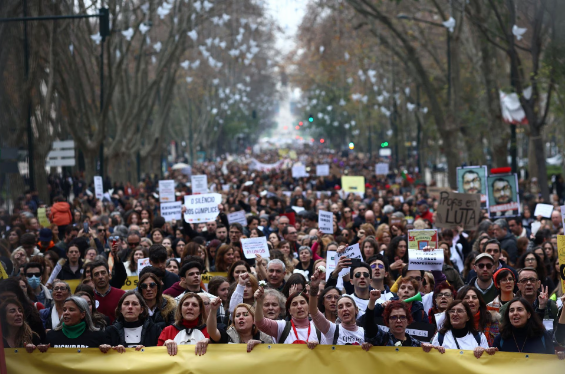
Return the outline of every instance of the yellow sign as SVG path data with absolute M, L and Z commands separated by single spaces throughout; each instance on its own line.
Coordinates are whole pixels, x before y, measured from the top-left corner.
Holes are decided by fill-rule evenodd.
M 12 374 L 76 373 L 87 374 L 123 374 L 124 372 L 142 374 L 164 373 L 171 374 L 214 374 L 221 373 L 240 374 L 255 373 L 288 374 L 290 370 L 294 374 L 339 374 L 351 372 L 361 373 L 373 369 L 383 373 L 404 373 L 435 374 L 439 372 L 463 374 L 489 373 L 508 374 L 530 374 L 535 372 L 554 373 L 563 372 L 563 362 L 554 355 L 497 352 L 493 357 L 485 354 L 479 359 L 475 358 L 471 350 L 462 351 L 449 348 L 445 354 L 434 351 L 426 354 L 421 348 L 395 347 L 374 347 L 367 353 L 358 346 L 340 346 L 320 345 L 311 351 L 304 345 L 264 344 L 256 346 L 251 353 L 246 353 L 246 344 L 220 344 L 208 346 L 207 353 L 203 356 L 195 355 L 195 345 L 180 345 L 176 356 L 169 356 L 165 347 L 151 347 L 137 352 L 129 347 L 123 355 L 111 349 L 106 355 L 102 353 L 96 348 L 82 349 L 60 348 L 51 348 L 45 353 L 36 352 L 29 354 L 23 349 L 5 349 L 7 372 Z
M 288 154 L 290 158 L 294 160 L 297 159 L 297 154 L 295 150 L 290 150 Z
M 365 178 L 362 176 L 341 176 L 342 190 L 345 192 L 350 192 L 365 193 Z
M 211 279 L 216 276 L 220 276 L 228 278 L 227 277 L 227 272 L 208 272 L 210 273 L 206 273 L 202 274 L 202 282 L 205 286 L 207 290 L 208 287 L 208 284 Z
M 49 228 L 51 224 L 46 214 L 46 208 L 38 208 L 37 213 L 39 224 L 44 228 Z
M 565 294 L 565 235 L 557 235 L 557 243 L 558 253 L 560 268 L 560 276 L 562 288 L 562 290 Z
M 278 149 L 278 152 L 279 156 L 283 157 L 287 155 L 289 152 L 289 150 L 288 149 L 284 149 L 280 148 L 282 149 Z

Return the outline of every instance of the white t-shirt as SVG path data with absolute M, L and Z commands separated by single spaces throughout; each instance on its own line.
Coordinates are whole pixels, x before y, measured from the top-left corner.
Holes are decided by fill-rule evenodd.
M 368 305 L 369 301 L 368 299 L 364 299 L 358 298 L 354 293 L 349 295 L 354 300 L 357 307 L 359 311 L 357 318 L 358 318 L 364 315 Z
M 315 325 L 314 325 L 313 321 L 310 321 L 310 334 L 308 337 L 308 328 L 296 328 L 296 332 L 299 334 L 297 338 L 294 332 L 294 329 L 291 328 L 288 335 L 283 344 L 291 344 L 297 340 L 301 340 L 305 342 L 314 341 L 318 342 Z M 285 328 L 287 322 L 278 320 L 274 322 L 276 322 L 278 326 L 276 340 L 277 344 Z
M 364 330 L 362 327 L 358 327 L 357 331 L 350 331 L 340 326 L 338 333 L 339 334 L 336 345 L 362 345 L 364 342 Z M 322 334 L 321 339 L 321 344 L 332 345 L 335 332 L 337 324 L 330 322 L 330 328 L 326 334 Z
M 57 306 L 53 305 L 51 314 L 52 328 L 53 329 L 58 326 L 60 322 L 60 318 L 57 312 L 56 307 Z
M 478 346 L 477 342 L 475 338 L 472 333 L 468 333 L 467 335 L 462 338 L 456 338 L 453 335 L 451 329 L 445 333 L 445 334 L 442 346 L 447 349 L 453 349 L 472 350 Z M 481 338 L 481 342 L 480 346 L 484 348 L 489 348 L 487 340 L 485 336 L 482 332 L 478 332 Z M 437 332 L 432 341 L 431 345 L 439 345 L 438 335 Z M 458 348 L 455 340 L 456 339 L 459 346 Z

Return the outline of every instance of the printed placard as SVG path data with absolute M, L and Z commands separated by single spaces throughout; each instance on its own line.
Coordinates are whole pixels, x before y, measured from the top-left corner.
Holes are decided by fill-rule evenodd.
M 488 208 L 488 193 L 489 191 L 487 187 L 487 166 L 471 166 L 467 167 L 460 167 L 456 168 L 457 178 L 458 193 L 479 194 L 482 208 Z
M 161 215 L 165 220 L 167 222 L 171 222 L 174 220 L 181 220 L 182 216 L 182 201 L 176 202 L 164 202 L 160 204 L 160 211 Z
M 444 253 L 442 249 L 438 249 L 438 237 L 437 230 L 408 230 L 408 243 L 409 259 L 408 270 L 422 270 L 429 271 L 442 269 L 444 258 Z M 424 252 L 423 248 L 427 246 L 434 248 L 433 251 Z
M 565 294 L 565 235 L 557 235 L 557 245 L 560 268 L 559 270 L 560 272 L 559 276 L 561 280 L 562 290 Z
M 241 239 L 242 249 L 246 258 L 249 259 L 255 259 L 257 254 L 261 255 L 264 258 L 269 258 L 270 254 L 268 248 L 267 239 L 264 235 L 263 237 L 250 238 L 246 239 Z
M 378 175 L 388 175 L 389 173 L 389 164 L 387 163 L 379 163 L 375 165 L 375 174 Z
M 492 175 L 487 177 L 489 208 L 489 217 L 492 219 L 510 217 L 516 217 L 521 215 L 520 202 L 518 192 L 518 183 L 516 174 L 511 174 L 509 175 Z
M 333 213 L 331 212 L 324 211 L 320 210 L 318 214 L 318 228 L 320 232 L 329 234 L 333 234 Z
M 229 224 L 235 223 L 239 223 L 243 226 L 247 226 L 247 222 L 246 215 L 244 210 L 240 210 L 232 213 L 227 214 Z
M 309 175 L 306 171 L 306 170 L 305 166 L 293 166 L 292 169 L 292 177 L 294 178 L 309 177 Z
M 208 190 L 207 175 L 193 175 L 191 178 L 191 189 L 193 194 L 204 194 L 208 192 Z
M 174 202 L 175 200 L 175 184 L 174 180 L 160 180 L 159 183 L 159 198 L 161 203 L 166 202 Z
M 342 191 L 346 192 L 365 193 L 365 178 L 362 176 L 341 176 L 342 187 Z
M 103 181 L 101 176 L 94 176 L 94 181 L 95 197 L 98 199 L 102 200 L 103 196 Z
M 346 248 L 345 248 L 344 252 L 335 257 L 335 265 L 336 267 L 338 262 L 342 255 L 343 256 L 344 256 L 351 259 L 358 259 L 363 260 L 363 258 L 361 252 L 360 253 L 359 243 L 350 246 Z M 350 269 L 349 267 L 341 270 L 339 277 L 342 277 L 350 273 Z
M 138 264 L 137 271 L 138 275 L 144 267 L 150 266 L 149 258 L 141 258 L 143 259 L 138 259 Z
M 327 164 L 316 165 L 316 174 L 318 177 L 329 176 L 330 170 L 330 166 L 331 165 Z
M 37 215 L 39 222 L 40 225 L 44 228 L 49 228 L 51 223 L 47 217 L 46 212 L 46 208 L 38 208 L 37 211 Z
M 185 196 L 185 205 L 187 208 L 184 218 L 187 223 L 194 223 L 214 221 L 219 213 L 218 206 L 222 201 L 221 195 L 217 193 L 211 193 L 213 194 L 193 195 Z

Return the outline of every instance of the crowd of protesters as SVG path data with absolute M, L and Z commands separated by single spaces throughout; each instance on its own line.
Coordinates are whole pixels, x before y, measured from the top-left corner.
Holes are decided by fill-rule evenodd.
M 564 235 L 557 194 L 552 219 L 530 216 L 540 198 L 522 191 L 523 216 L 490 220 L 486 211 L 476 231 L 438 229 L 439 246 L 444 252 L 443 270 L 431 272 L 409 269 L 407 231 L 413 229 L 433 229 L 437 202 L 417 176 L 401 171 L 376 177 L 371 161 L 353 156 L 327 153 L 300 158 L 309 171 L 322 162 L 331 164 L 330 176 L 293 179 L 288 164 L 267 165 L 278 160 L 271 154 L 258 170 L 248 158 L 226 159 L 194 166 L 192 174 L 208 174 L 209 189 L 223 195 L 216 220 L 192 225 L 183 220 L 167 222 L 160 214 L 157 181 L 149 179 L 137 184 L 114 185 L 105 180 L 105 198 L 96 200 L 92 184 L 64 179 L 64 193 L 53 195 L 51 203 L 40 202 L 32 192 L 22 197 L 11 212 L 2 216 L 1 263 L 8 278 L 0 281 L 0 315 L 4 348 L 46 349 L 65 347 L 99 348 L 104 353 L 112 349 L 124 354 L 128 348 L 163 346 L 169 355 L 176 355 L 179 345 L 193 344 L 197 355 L 205 354 L 210 344 L 243 343 L 248 353 L 258 344 L 305 344 L 312 350 L 319 344 L 358 345 L 368 352 L 372 346 L 397 346 L 420 347 L 424 350 L 471 349 L 477 358 L 500 351 L 554 354 L 565 359 L 565 317 L 556 235 Z M 266 236 L 270 258 L 246 259 L 242 252 L 241 239 Z M 366 193 L 344 193 L 341 189 L 340 175 L 364 175 Z M 186 174 L 171 171 L 170 179 L 175 179 L 178 202 L 191 192 Z M 333 234 L 318 231 L 318 211 L 333 212 Z M 435 333 L 425 341 L 406 332 L 412 323 L 425 324 Z M 348 246 L 358 243 L 364 260 L 356 262 L 340 255 Z M 244 210 L 248 225 L 228 222 L 227 213 Z M 335 269 L 326 275 L 328 250 L 339 253 Z M 130 276 L 137 277 L 137 288 L 126 291 L 121 289 Z M 41 226 L 37 208 L 45 208 L 48 224 Z M 149 265 L 138 271 L 138 259 L 149 259 Z M 535 235 L 529 231 L 534 221 L 542 223 Z M 205 285 L 201 275 L 208 273 L 216 273 Z M 68 280 L 80 280 L 73 290 Z

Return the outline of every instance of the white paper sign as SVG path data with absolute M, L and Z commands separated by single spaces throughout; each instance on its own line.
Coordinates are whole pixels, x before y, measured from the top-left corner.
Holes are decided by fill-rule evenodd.
M 182 216 L 182 201 L 176 202 L 167 202 L 161 203 L 160 208 L 161 215 L 165 220 L 166 222 L 170 222 L 174 220 L 181 220 Z
M 218 206 L 222 201 L 221 195 L 217 193 L 211 193 L 213 194 L 193 195 L 185 196 L 185 205 L 187 208 L 184 218 L 186 222 L 194 223 L 214 221 L 219 213 Z
M 322 164 L 316 166 L 316 175 L 320 177 L 323 176 L 329 176 L 330 168 L 329 164 Z
M 174 180 L 160 180 L 159 183 L 159 194 L 160 202 L 174 202 L 175 200 L 175 184 Z
M 257 254 L 261 255 L 264 258 L 269 258 L 270 254 L 268 248 L 267 241 L 267 237 L 257 237 L 255 238 L 241 239 L 242 249 L 246 258 L 249 259 L 255 259 Z
M 222 184 L 222 191 L 228 192 L 230 189 L 230 184 Z
M 408 270 L 423 270 L 425 271 L 442 270 L 444 259 L 444 253 L 442 249 L 436 249 L 432 251 L 425 251 L 418 249 L 409 249 L 409 257 Z
M 195 194 L 204 194 L 208 192 L 208 190 L 207 175 L 193 175 L 191 178 L 191 185 L 192 193 Z
M 297 206 L 292 206 L 292 208 L 297 214 L 305 210 L 305 208 Z
M 239 223 L 243 226 L 247 226 L 247 221 L 244 210 L 240 210 L 232 213 L 227 214 L 229 224 L 235 223 Z
M 549 204 L 540 204 L 538 203 L 535 208 L 534 217 L 543 216 L 541 217 L 550 218 L 553 211 L 553 206 Z
M 531 223 L 531 232 L 534 236 L 537 233 L 541 226 L 541 222 L 537 221 L 535 221 Z
M 138 275 L 144 267 L 150 266 L 149 258 L 141 258 L 143 259 L 138 259 L 138 264 L 137 271 Z
M 309 175 L 306 171 L 306 170 L 305 166 L 293 166 L 292 169 L 292 177 L 295 178 L 308 177 Z
M 434 315 L 435 317 L 437 328 L 439 330 L 442 328 L 445 321 L 445 312 L 441 312 Z
M 103 197 L 103 181 L 101 176 L 94 176 L 94 180 L 95 196 L 96 198 L 101 200 Z
M 387 163 L 379 163 L 375 165 L 375 174 L 378 175 L 388 175 L 389 171 L 389 164 Z
M 329 234 L 333 234 L 333 213 L 331 212 L 324 211 L 320 210 L 318 214 L 318 228 L 320 232 Z
M 336 257 L 335 262 L 335 266 L 337 266 L 337 262 L 338 263 L 341 256 L 344 256 L 351 259 L 358 259 L 363 260 L 362 254 L 361 254 L 359 246 L 359 242 L 355 244 L 346 248 L 344 252 L 340 255 Z M 339 277 L 342 277 L 350 273 L 350 268 L 348 267 L 349 268 L 345 268 L 340 272 Z
M 337 260 L 336 262 L 337 252 L 335 251 L 327 251 L 326 264 L 326 283 L 329 278 L 331 274 L 335 269 L 336 268 Z M 337 288 L 342 289 L 343 289 L 343 279 L 340 277 L 338 277 L 337 284 Z
M 560 207 L 561 212 L 562 222 L 563 227 L 565 227 L 565 205 L 564 205 Z

